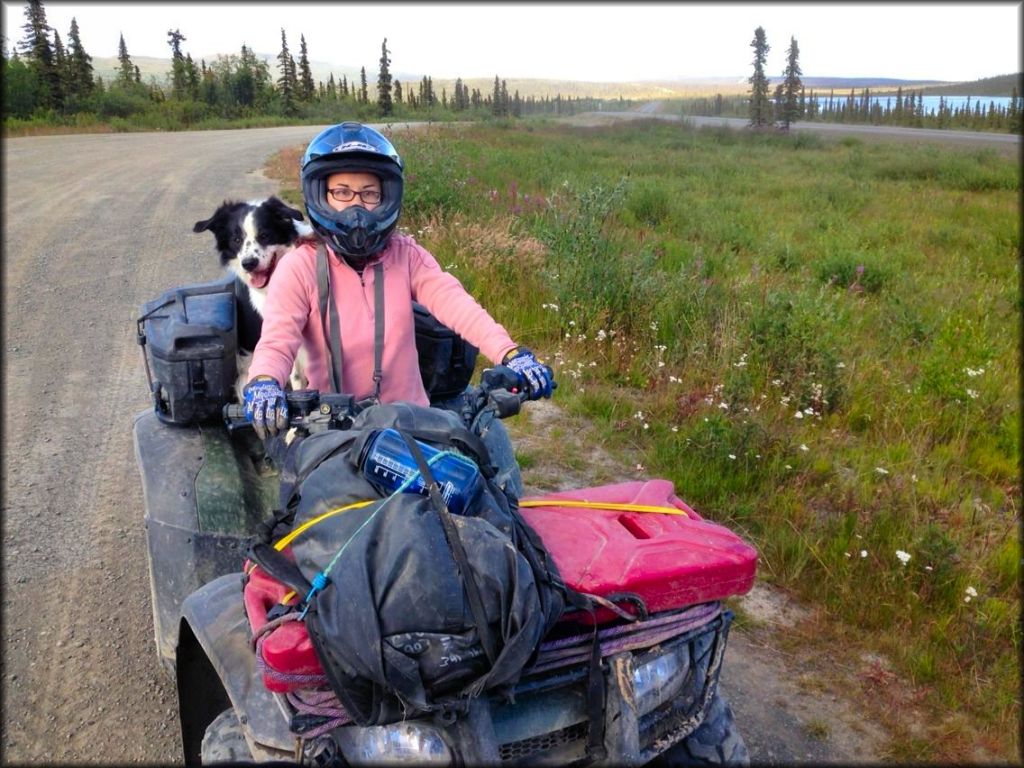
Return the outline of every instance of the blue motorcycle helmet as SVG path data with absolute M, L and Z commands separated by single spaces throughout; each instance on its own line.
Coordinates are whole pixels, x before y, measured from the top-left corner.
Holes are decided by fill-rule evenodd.
M 383 249 L 397 225 L 401 209 L 404 184 L 402 160 L 391 142 L 378 131 L 357 122 L 344 122 L 325 129 L 310 142 L 302 158 L 300 179 L 306 210 L 314 230 L 355 268 L 361 269 L 371 257 Z M 327 179 L 337 172 L 369 172 L 380 178 L 382 201 L 372 212 L 358 205 L 337 212 L 327 204 Z

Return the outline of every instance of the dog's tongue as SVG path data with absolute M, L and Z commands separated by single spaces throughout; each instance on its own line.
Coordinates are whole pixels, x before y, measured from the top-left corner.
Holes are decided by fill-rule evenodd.
M 257 289 L 263 289 L 268 284 L 276 265 L 277 258 L 273 257 L 266 271 L 251 273 L 249 279 L 252 286 Z

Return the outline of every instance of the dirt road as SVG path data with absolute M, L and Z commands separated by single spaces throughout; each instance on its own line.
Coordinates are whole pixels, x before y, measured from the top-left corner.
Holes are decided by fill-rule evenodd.
M 155 655 L 147 581 L 141 490 L 131 439 L 131 416 L 149 406 L 140 350 L 134 339 L 138 306 L 171 286 L 215 278 L 220 272 L 209 234 L 193 235 L 191 223 L 206 216 L 226 197 L 246 199 L 275 191 L 275 185 L 259 173 L 266 159 L 280 147 L 306 142 L 317 129 L 307 126 L 258 130 L 39 137 L 4 140 L 3 327 L 3 755 L 5 762 L 42 763 L 88 762 L 106 764 L 180 762 L 174 689 Z M 803 708 L 778 705 L 793 694 L 794 673 L 784 658 L 737 632 L 725 683 L 756 761 L 847 761 L 872 758 L 875 740 L 839 724 L 827 739 L 809 739 L 806 712 L 827 713 L 830 703 L 803 692 Z

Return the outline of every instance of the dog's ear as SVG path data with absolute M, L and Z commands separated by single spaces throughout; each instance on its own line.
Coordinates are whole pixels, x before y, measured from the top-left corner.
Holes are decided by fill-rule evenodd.
M 217 218 L 216 213 L 214 216 L 206 220 L 197 221 L 193 227 L 193 232 L 198 233 L 210 229 L 213 223 Z
M 198 233 L 208 230 L 214 230 L 225 222 L 229 217 L 233 211 L 243 204 L 226 200 L 217 209 L 209 219 L 198 221 L 193 225 L 193 232 Z
M 299 210 L 291 207 L 286 204 L 275 196 L 270 196 L 264 203 L 277 213 L 284 217 L 298 221 L 304 220 L 304 214 Z

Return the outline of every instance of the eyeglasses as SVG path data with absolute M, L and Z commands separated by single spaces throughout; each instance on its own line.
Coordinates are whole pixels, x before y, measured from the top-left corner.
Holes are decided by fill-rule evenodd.
M 328 190 L 328 194 L 335 200 L 339 202 L 352 202 L 357 195 L 363 203 L 369 205 L 375 205 L 381 202 L 382 196 L 380 190 L 370 189 L 361 191 L 357 191 L 347 187 L 339 187 Z

